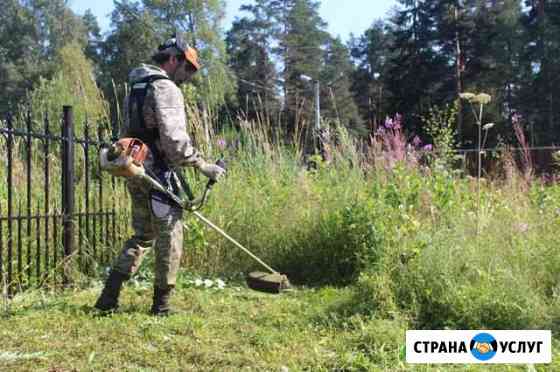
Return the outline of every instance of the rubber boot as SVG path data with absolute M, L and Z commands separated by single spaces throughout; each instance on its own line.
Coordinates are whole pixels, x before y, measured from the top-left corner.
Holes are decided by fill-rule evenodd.
M 115 311 L 118 307 L 118 300 L 121 289 L 124 282 L 131 276 L 120 273 L 116 271 L 111 271 L 104 288 L 94 307 L 102 311 Z
M 165 289 L 155 286 L 154 289 L 153 300 L 153 304 L 151 310 L 151 314 L 157 316 L 167 316 L 172 313 L 169 302 L 171 294 L 173 287 L 169 287 Z

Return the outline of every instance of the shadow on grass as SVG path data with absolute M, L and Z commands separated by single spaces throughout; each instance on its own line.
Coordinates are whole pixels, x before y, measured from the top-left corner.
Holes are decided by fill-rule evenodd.
M 34 315 L 38 313 L 62 313 L 72 317 L 108 318 L 121 315 L 149 315 L 149 308 L 142 305 L 130 304 L 121 305 L 116 311 L 101 311 L 93 307 L 93 302 L 90 304 L 76 304 L 65 301 L 65 299 L 61 299 L 42 303 L 35 303 L 18 307 L 2 314 L 2 318 L 24 317 Z

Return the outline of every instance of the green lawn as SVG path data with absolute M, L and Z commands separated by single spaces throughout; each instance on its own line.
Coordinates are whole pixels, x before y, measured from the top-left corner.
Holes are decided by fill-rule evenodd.
M 351 289 L 297 289 L 278 296 L 256 293 L 240 286 L 227 285 L 225 289 L 207 289 L 185 284 L 179 287 L 172 301 L 179 313 L 166 318 L 156 318 L 148 314 L 151 298 L 150 285 L 141 284 L 127 286 L 124 290 L 120 312 L 107 317 L 100 317 L 90 308 L 101 288 L 52 294 L 36 291 L 17 296 L 11 303 L 9 313 L 0 318 L 0 371 L 187 371 L 191 370 L 216 371 L 261 370 L 266 371 L 333 370 L 356 371 L 387 370 L 447 370 L 451 367 L 414 368 L 403 361 L 403 347 L 406 322 L 396 319 L 377 319 L 360 315 L 345 317 L 340 310 L 351 296 Z M 560 346 L 555 344 L 555 366 L 537 366 L 536 371 L 560 370 Z M 494 371 L 518 370 L 512 367 L 501 366 Z M 472 370 L 473 366 L 456 366 L 456 370 Z M 525 366 L 520 366 L 519 370 L 533 370 Z

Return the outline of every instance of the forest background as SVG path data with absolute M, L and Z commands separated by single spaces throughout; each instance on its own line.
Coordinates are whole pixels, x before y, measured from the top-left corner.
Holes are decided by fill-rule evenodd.
M 313 88 L 300 77 L 306 75 L 321 82 L 321 112 L 323 121 L 343 125 L 353 134 L 368 139 L 388 117 L 400 112 L 405 115 L 405 129 L 411 138 L 417 135 L 426 143 L 433 142 L 422 120 L 432 108 L 452 104 L 462 91 L 483 91 L 494 97 L 494 104 L 485 112 L 489 121 L 498 125 L 487 137 L 487 146 L 513 142 L 511 123 L 515 113 L 525 119 L 527 137 L 532 146 L 554 145 L 558 140 L 560 46 L 557 36 L 560 26 L 560 6 L 558 2 L 541 0 L 519 1 L 444 0 L 440 1 L 400 0 L 385 19 L 374 20 L 362 35 L 351 35 L 346 42 L 328 33 L 325 21 L 319 15 L 319 2 L 311 0 L 258 0 L 241 6 L 241 14 L 223 34 L 225 2 L 219 0 L 197 1 L 115 1 L 109 32 L 102 34 L 96 18 L 90 10 L 78 17 L 65 1 L 7 0 L 0 12 L 0 84 L 0 112 L 13 111 L 33 94 L 54 90 L 80 91 L 89 101 L 90 120 L 102 112 L 113 120 L 117 118 L 117 103 L 122 97 L 129 70 L 139 63 L 148 61 L 155 47 L 174 32 L 184 32 L 191 43 L 200 50 L 205 69 L 196 80 L 195 88 L 186 90 L 187 102 L 221 119 L 214 122 L 219 126 L 231 124 L 241 116 L 252 120 L 261 112 L 267 112 L 269 125 L 288 133 L 313 121 Z M 472 148 L 476 146 L 477 127 L 468 108 L 459 101 L 456 127 L 458 148 Z M 107 104 L 102 111 L 100 102 L 92 102 L 93 88 L 100 88 Z

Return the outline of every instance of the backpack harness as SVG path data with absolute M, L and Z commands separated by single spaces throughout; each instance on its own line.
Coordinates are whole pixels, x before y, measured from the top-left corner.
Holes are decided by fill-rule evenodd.
M 177 172 L 171 169 L 156 145 L 156 140 L 160 138 L 158 128 L 147 128 L 144 118 L 143 112 L 146 97 L 149 89 L 155 81 L 162 80 L 171 80 L 168 76 L 155 74 L 157 75 L 151 75 L 133 84 L 129 95 L 128 110 L 130 128 L 128 134 L 143 141 L 150 149 L 154 158 L 156 178 L 165 186 L 176 193 L 186 195 L 190 199 L 194 199 L 193 194 L 188 184 L 185 180 L 181 172 Z M 152 191 L 152 199 L 164 202 L 170 202 L 170 199 L 160 192 Z
M 158 128 L 147 128 L 145 122 L 143 112 L 145 100 L 148 90 L 156 80 L 170 80 L 167 76 L 155 74 L 157 75 L 151 75 L 133 84 L 129 97 L 128 107 L 129 123 L 130 123 L 129 134 L 143 141 L 150 149 L 153 155 L 155 163 L 160 167 L 168 168 L 161 153 L 156 145 L 156 142 L 159 138 L 159 132 Z

